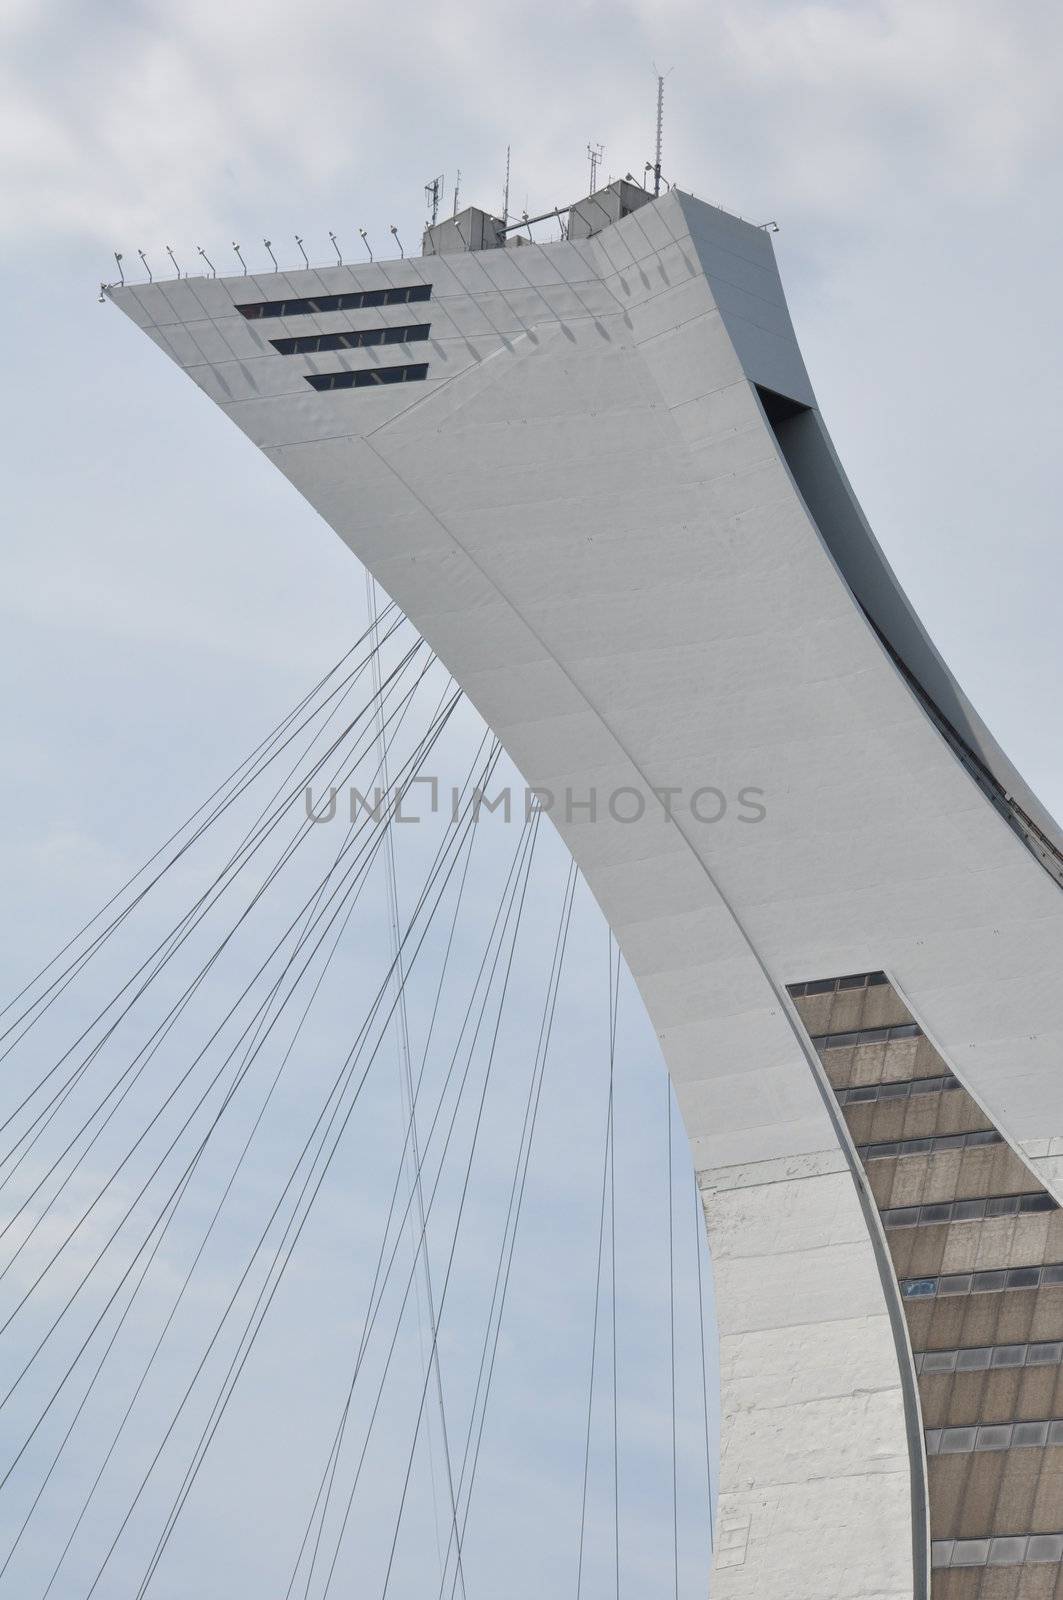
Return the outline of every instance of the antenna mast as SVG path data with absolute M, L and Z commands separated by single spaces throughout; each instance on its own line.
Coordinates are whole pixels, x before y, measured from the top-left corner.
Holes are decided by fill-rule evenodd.
M 600 143 L 592 145 L 588 142 L 587 151 L 590 163 L 590 194 L 595 194 L 597 186 L 597 172 L 603 156 L 604 146 Z
M 503 201 L 503 224 L 508 226 L 509 210 L 511 147 L 507 144 L 506 150 L 505 181 Z
M 461 171 L 459 167 L 457 171 L 454 191 L 453 210 L 453 215 L 457 217 L 459 200 L 461 179 Z
M 431 181 L 425 188 L 426 199 L 431 206 L 431 225 L 435 226 L 438 219 L 439 205 L 444 185 L 444 175 L 440 174 Z
M 663 126 L 664 76 L 659 74 L 654 63 L 654 71 L 657 76 L 657 99 L 656 138 L 654 172 L 654 193 L 655 197 L 659 196 L 661 183 L 662 140 Z

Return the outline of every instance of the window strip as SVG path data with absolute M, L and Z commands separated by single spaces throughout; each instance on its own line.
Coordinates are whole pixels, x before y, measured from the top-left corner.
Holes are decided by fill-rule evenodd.
M 955 1426 L 925 1430 L 927 1455 L 964 1454 L 1031 1447 L 1041 1448 L 1063 1445 L 1063 1419 L 1042 1420 Z
M 898 1024 L 888 1027 L 880 1027 L 811 1036 L 813 1044 L 820 1050 L 842 1048 L 871 1043 L 889 1043 L 897 1040 L 919 1037 L 923 1033 L 918 1024 L 912 1022 Z
M 904 1299 L 996 1292 L 1057 1286 L 1063 1286 L 1063 1262 L 1040 1266 L 993 1269 L 976 1272 L 901 1279 L 899 1286 Z
M 867 987 L 886 985 L 889 981 L 883 971 L 875 971 L 866 973 L 848 975 L 826 980 L 811 980 L 788 985 L 788 991 L 794 998 L 808 995 L 836 992 Z
M 363 309 L 382 306 L 426 301 L 431 298 L 432 286 L 428 284 L 410 285 L 279 300 L 239 304 L 234 307 L 245 319 L 254 320 Z
M 1042 1341 L 1029 1343 L 957 1348 L 912 1353 L 916 1373 L 927 1376 L 968 1371 L 983 1371 L 992 1369 L 1063 1364 L 1063 1341 Z
M 278 353 L 284 355 L 313 354 L 342 349 L 351 349 L 383 345 L 418 342 L 428 339 L 430 331 L 430 324 L 371 328 L 273 339 L 269 341 Z
M 991 1220 L 998 1217 L 1043 1213 L 1058 1209 L 1058 1202 L 1044 1190 L 1023 1194 L 986 1197 L 904 1207 L 885 1208 L 880 1213 L 883 1225 L 888 1230 L 920 1226 Z
M 960 1150 L 1004 1143 L 1002 1135 L 995 1130 L 977 1130 L 972 1132 L 932 1136 L 902 1140 L 887 1141 L 857 1146 L 857 1154 L 865 1161 L 922 1154 L 933 1154 L 953 1150 Z
M 838 1102 L 843 1105 L 875 1102 L 881 1100 L 905 1098 L 931 1093 L 946 1092 L 962 1088 L 959 1081 L 952 1073 L 940 1076 L 892 1081 L 860 1086 L 836 1091 Z
M 931 1546 L 931 1566 L 936 1569 L 956 1567 L 1014 1566 L 1048 1563 L 1060 1563 L 1063 1559 L 1063 1532 L 996 1536 L 992 1539 L 934 1540 Z
M 425 363 L 396 366 L 376 367 L 353 370 L 344 370 L 330 373 L 305 375 L 307 383 L 319 391 L 364 387 L 393 383 L 423 381 L 427 376 L 429 366 Z

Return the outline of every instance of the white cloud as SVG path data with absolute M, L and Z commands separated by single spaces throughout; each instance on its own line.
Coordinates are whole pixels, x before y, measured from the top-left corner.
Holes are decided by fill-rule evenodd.
M 668 154 L 680 180 L 693 189 L 704 179 L 695 152 L 717 149 L 728 154 L 727 189 L 740 193 L 750 166 L 774 171 L 778 192 L 799 199 L 845 200 L 876 184 L 919 184 L 931 165 L 945 184 L 961 192 L 998 191 L 1060 122 L 1052 68 L 1063 42 L 1063 15 L 1043 3 L 1012 11 L 981 0 L 904 0 L 858 5 L 731 0 L 710 9 L 684 0 L 643 0 L 620 11 L 599 5 L 500 8 L 480 0 L 445 9 L 407 4 L 382 29 L 375 11 L 330 0 L 207 3 L 197 0 L 179 8 L 144 4 L 89 21 L 70 7 L 15 8 L 0 95 L 0 140 L 6 152 L 1 224 L 9 230 L 68 231 L 160 249 L 173 232 L 215 242 L 286 191 L 295 226 L 300 200 L 374 194 L 388 170 L 450 169 L 465 158 L 469 180 L 491 204 L 507 140 L 515 145 L 515 199 L 554 203 L 579 184 L 587 138 L 605 140 L 607 169 L 638 168 L 651 151 L 653 98 L 650 57 L 677 67 L 668 88 Z

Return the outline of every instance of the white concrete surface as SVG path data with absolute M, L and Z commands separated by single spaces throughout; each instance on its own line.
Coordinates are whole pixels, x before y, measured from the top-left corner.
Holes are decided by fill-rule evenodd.
M 814 405 L 766 233 L 674 192 L 588 240 L 282 275 L 124 288 L 112 297 L 276 463 L 404 608 L 491 724 L 530 783 L 583 796 L 634 787 L 649 801 L 640 823 L 558 815 L 558 824 L 614 929 L 652 1017 L 678 1094 L 704 1199 L 718 1288 L 724 1414 L 715 1600 L 912 1596 L 911 1479 L 898 1350 L 871 1234 L 784 985 L 794 980 L 885 968 L 947 1060 L 1058 1193 L 1063 1110 L 1063 893 L 973 783 L 877 640 L 810 515 L 763 415 L 754 382 Z M 421 280 L 431 282 L 428 344 L 297 358 L 274 355 L 267 336 L 411 320 L 406 306 L 271 323 L 243 321 L 233 303 Z M 317 394 L 303 374 L 402 359 L 430 361 L 426 383 Z M 722 822 L 697 821 L 689 796 L 711 784 L 730 799 Z M 764 820 L 742 822 L 735 796 L 747 786 L 763 791 Z M 671 821 L 652 790 L 678 788 Z

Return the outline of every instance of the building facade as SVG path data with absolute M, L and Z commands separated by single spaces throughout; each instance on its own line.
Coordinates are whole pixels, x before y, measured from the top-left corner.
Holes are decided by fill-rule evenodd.
M 837 462 L 796 343 L 767 232 L 674 190 L 658 200 L 622 183 L 572 207 L 566 240 L 535 245 L 473 209 L 430 230 L 420 259 L 114 288 L 110 295 L 284 473 L 406 611 L 544 799 L 615 933 L 654 1023 L 689 1136 L 713 1257 L 721 1340 L 722 1425 L 715 1600 L 1017 1600 L 1063 1593 L 1063 867 L 1063 838 L 968 704 L 899 588 Z

